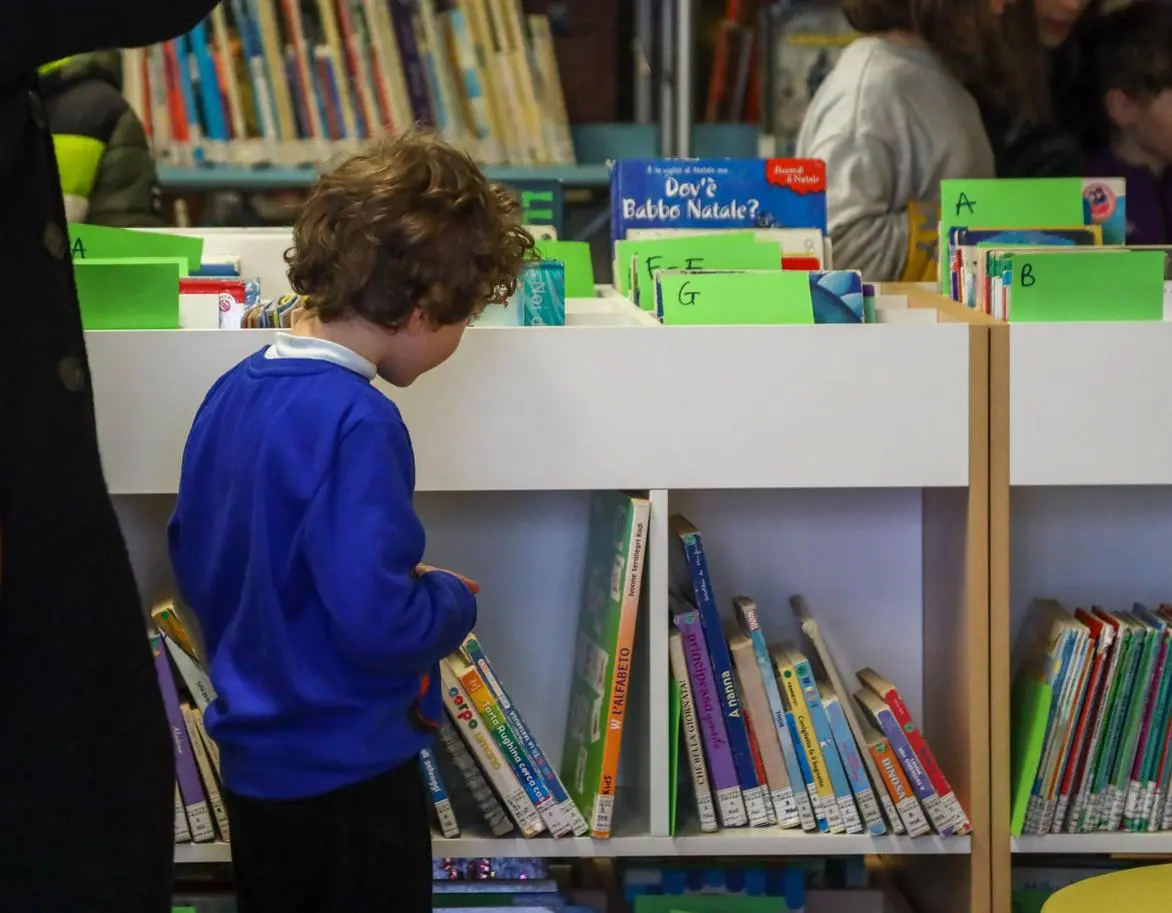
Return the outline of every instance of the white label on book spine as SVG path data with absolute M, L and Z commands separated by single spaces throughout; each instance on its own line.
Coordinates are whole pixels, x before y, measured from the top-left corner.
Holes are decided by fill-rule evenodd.
M 1056 807 L 1053 820 L 1051 824 L 1050 833 L 1056 834 L 1062 832 L 1063 827 L 1066 817 L 1069 801 L 1067 794 L 1059 797 Z
M 704 790 L 696 794 L 696 802 L 700 828 L 701 832 L 713 832 L 718 830 L 719 826 L 717 821 L 715 805 L 710 790 Z
M 1123 818 L 1129 821 L 1138 816 L 1142 800 L 1141 789 L 1139 783 L 1133 779 L 1128 782 L 1125 794 Z
M 1125 806 L 1126 795 L 1121 788 L 1115 788 L 1112 795 L 1112 800 L 1108 819 L 1106 829 L 1112 831 L 1118 830 L 1122 820 L 1123 813 Z
M 862 833 L 864 830 L 858 811 L 853 800 L 849 796 L 840 798 L 837 801 L 847 833 L 855 834 Z
M 186 815 L 178 785 L 176 783 L 174 794 L 174 808 L 175 812 L 174 823 L 174 843 L 185 843 L 190 841 L 191 835 Z
M 593 835 L 598 838 L 610 836 L 612 826 L 614 802 L 614 796 L 601 794 L 596 796 L 593 815 Z
M 716 791 L 716 800 L 722 826 L 727 827 L 735 827 L 744 826 L 747 822 L 745 804 L 739 787 L 728 787 Z
M 193 842 L 202 842 L 214 840 L 215 832 L 210 811 L 206 801 L 202 801 L 186 806 L 187 814 L 191 829 Z
M 779 825 L 784 828 L 789 828 L 797 826 L 800 820 L 797 811 L 797 807 L 792 789 L 788 788 L 770 790 L 774 811 Z
M 906 828 L 895 805 L 885 791 L 885 789 L 881 789 L 879 798 L 882 806 L 884 817 L 888 822 L 894 835 L 901 835 L 906 833 Z
M 924 799 L 922 803 L 926 814 L 937 832 L 944 834 L 951 832 L 949 817 L 946 812 L 942 807 L 939 797 L 933 794 L 930 798 Z
M 760 787 L 743 790 L 743 796 L 750 826 L 755 827 L 767 826 L 770 822 L 766 798 L 764 789 Z
M 845 823 L 842 816 L 842 812 L 835 798 L 829 796 L 822 804 L 822 810 L 825 816 L 828 827 L 829 833 L 843 833 L 846 829 Z
M 919 803 L 915 798 L 910 796 L 899 803 L 898 812 L 906 828 L 908 835 L 914 837 L 921 836 L 930 832 L 931 828 Z
M 800 825 L 803 831 L 814 832 L 819 828 L 809 793 L 804 789 L 800 789 L 794 793 Z
M 1151 818 L 1154 813 L 1156 797 L 1156 783 L 1150 780 L 1143 788 L 1143 794 L 1141 806 L 1140 817 L 1141 824 L 1145 825 Z
M 451 803 L 447 798 L 433 803 L 439 822 L 441 833 L 445 838 L 455 838 L 459 836 L 460 832 Z
M 1056 801 L 1051 799 L 1044 799 L 1042 805 L 1042 814 L 1039 829 L 1041 834 L 1048 834 L 1053 820 L 1056 807 Z

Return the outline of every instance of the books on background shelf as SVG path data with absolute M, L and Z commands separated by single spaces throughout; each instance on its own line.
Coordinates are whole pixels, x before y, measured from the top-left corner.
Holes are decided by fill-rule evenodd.
M 156 156 L 164 164 L 300 165 L 325 163 L 333 156 L 381 133 L 424 123 L 486 165 L 574 164 L 574 154 L 549 22 L 544 15 L 524 15 L 519 0 L 225 0 L 187 34 L 157 45 L 123 51 L 123 92 L 145 126 Z
M 807 832 L 921 836 L 933 830 L 943 836 L 968 834 L 971 828 L 965 812 L 894 684 L 868 667 L 857 672 L 857 689 L 852 693 L 842 679 L 825 634 L 800 596 L 791 598 L 791 609 L 809 649 L 793 642 L 767 643 L 755 601 L 742 596 L 733 600 L 733 614 L 722 622 L 699 530 L 679 515 L 671 517 L 672 538 L 670 607 L 674 629 L 669 633 L 669 655 L 676 731 L 668 735 L 673 741 L 682 739 L 690 793 L 702 833 L 743 826 L 797 828 Z M 673 830 L 678 808 L 672 808 Z
M 1172 802 L 1168 802 L 1172 772 L 1172 604 L 1152 608 L 1136 603 L 1130 611 L 1112 611 L 1096 606 L 1071 612 L 1052 599 L 1034 602 L 1019 642 L 1013 690 L 1011 831 L 1015 836 L 1116 831 L 1143 833 L 1172 831 Z
M 589 544 L 586 558 L 568 720 L 561 766 L 557 771 L 530 730 L 478 637 L 470 634 L 459 651 L 440 663 L 441 679 L 448 718 L 440 729 L 439 764 L 423 762 L 443 835 L 452 838 L 461 833 L 443 782 L 442 766 L 448 762 L 476 801 L 479 813 L 495 836 L 516 832 L 527 839 L 543 834 L 556 838 L 576 836 L 610 837 L 613 828 L 616 786 L 646 548 L 649 505 L 647 499 L 619 493 L 596 493 L 591 498 Z

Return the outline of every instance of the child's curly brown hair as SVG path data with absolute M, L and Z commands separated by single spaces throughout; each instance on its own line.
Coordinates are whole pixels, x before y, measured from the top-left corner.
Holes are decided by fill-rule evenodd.
M 293 247 L 285 254 L 292 289 L 306 297 L 305 310 L 325 322 L 354 315 L 383 327 L 399 327 L 418 308 L 435 327 L 458 323 L 476 316 L 490 303 L 505 300 L 515 290 L 518 274 L 534 247 L 534 240 L 520 223 L 519 205 L 505 188 L 491 183 L 471 158 L 428 132 L 414 130 L 381 138 L 319 180 L 293 226 Z

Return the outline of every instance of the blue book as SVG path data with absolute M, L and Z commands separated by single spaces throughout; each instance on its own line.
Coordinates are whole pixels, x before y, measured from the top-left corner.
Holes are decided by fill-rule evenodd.
M 851 794 L 851 790 L 819 692 L 809 661 L 801 652 L 793 648 L 786 648 L 796 672 L 799 686 L 807 706 L 814 732 L 823 756 L 823 760 L 847 833 L 863 833 L 863 825 Z
M 733 228 L 809 228 L 827 232 L 826 184 L 825 162 L 809 159 L 629 159 L 615 162 L 611 170 L 612 240 L 626 239 L 628 229 L 673 228 L 724 229 Z
M 180 35 L 172 39 L 179 72 L 179 88 L 185 114 L 194 161 L 201 164 L 204 160 L 204 153 L 202 141 L 204 134 L 204 127 L 200 114 L 195 87 L 193 83 L 189 58 L 190 49 L 187 35 Z
M 199 81 L 198 90 L 204 116 L 204 123 L 208 138 L 217 141 L 226 141 L 230 138 L 227 124 L 227 120 L 216 68 L 209 49 L 209 41 L 205 26 L 202 22 L 193 27 L 188 38 L 192 52 Z
M 469 634 L 464 640 L 461 649 L 467 659 L 479 672 L 486 686 L 492 694 L 547 786 L 556 803 L 561 807 L 575 836 L 586 836 L 589 832 L 588 824 L 568 794 L 545 754 L 528 729 L 516 706 L 501 683 L 492 670 L 487 656 L 475 634 Z
M 698 610 L 707 647 L 715 676 L 734 764 L 751 826 L 766 826 L 769 822 L 767 791 L 759 781 L 736 686 L 730 652 L 726 641 L 708 572 L 699 531 L 682 516 L 673 515 L 669 522 L 680 546 L 672 556 L 678 566 L 681 553 L 685 564 L 675 575 L 680 580 L 677 584 Z
M 507 305 L 516 309 L 524 326 L 566 326 L 565 265 L 558 261 L 538 261 L 526 265 L 518 277 L 516 288 Z
M 855 741 L 841 703 L 836 694 L 825 685 L 819 685 L 820 696 L 830 727 L 851 791 L 862 814 L 864 826 L 872 836 L 883 836 L 887 831 L 858 746 Z
M 425 783 L 431 796 L 433 807 L 437 816 L 442 836 L 450 839 L 460 837 L 460 830 L 436 759 L 431 749 L 425 748 L 420 751 L 418 758 Z
M 832 270 L 828 271 L 813 271 L 809 273 L 814 320 L 815 324 L 860 324 L 865 322 L 865 303 L 861 273 L 853 270 Z

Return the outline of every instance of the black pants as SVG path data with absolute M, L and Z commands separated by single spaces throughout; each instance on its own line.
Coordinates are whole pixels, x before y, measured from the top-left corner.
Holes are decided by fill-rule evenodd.
M 239 913 L 430 913 L 432 872 L 428 798 L 415 759 L 386 773 L 321 796 L 285 801 L 257 800 L 225 791 Z

